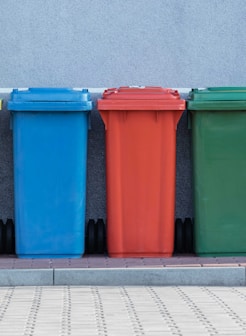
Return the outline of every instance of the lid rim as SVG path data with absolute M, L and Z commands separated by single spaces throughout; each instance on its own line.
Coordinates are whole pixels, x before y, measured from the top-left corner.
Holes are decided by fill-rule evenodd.
M 49 102 L 78 102 L 76 103 L 82 102 L 86 102 L 91 101 L 90 92 L 86 89 L 76 90 L 68 88 L 30 88 L 26 90 L 13 89 L 11 93 L 11 101 L 16 102 L 30 103 Z
M 121 86 L 123 87 L 106 89 L 103 94 L 103 99 L 108 100 L 179 100 L 180 98 L 179 91 L 168 88 L 163 88 L 159 86 L 157 87 L 150 86 L 140 87 L 129 87 Z
M 200 102 L 200 101 L 209 102 L 229 102 L 246 101 L 246 87 L 208 87 L 210 88 L 202 89 L 192 89 L 189 93 L 189 101 Z

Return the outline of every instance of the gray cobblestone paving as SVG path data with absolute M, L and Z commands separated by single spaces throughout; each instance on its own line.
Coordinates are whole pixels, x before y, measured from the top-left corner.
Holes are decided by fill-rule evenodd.
M 151 286 L 145 287 L 135 286 L 115 287 L 77 286 L 27 287 L 0 287 L 0 332 L 2 336 L 42 336 L 46 335 L 59 336 L 95 335 L 102 336 L 119 336 L 124 335 L 128 336 L 187 335 L 216 335 L 227 336 L 246 335 L 246 287 L 189 287 L 175 286 L 171 287 Z

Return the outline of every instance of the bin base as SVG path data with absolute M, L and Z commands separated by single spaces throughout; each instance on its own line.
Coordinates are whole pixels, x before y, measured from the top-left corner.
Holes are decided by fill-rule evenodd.
M 131 253 L 112 253 L 108 252 L 109 257 L 116 258 L 168 258 L 172 257 L 172 253 L 133 253 L 135 252 Z
M 213 252 L 206 253 L 202 253 L 196 252 L 195 254 L 199 257 L 231 257 L 246 256 L 246 252 L 227 252 L 211 253 Z
M 23 258 L 30 259 L 28 258 L 37 259 L 48 259 L 69 258 L 81 258 L 84 256 L 81 254 L 73 254 L 55 255 L 50 254 L 52 255 L 32 254 L 17 254 L 17 257 L 25 259 Z

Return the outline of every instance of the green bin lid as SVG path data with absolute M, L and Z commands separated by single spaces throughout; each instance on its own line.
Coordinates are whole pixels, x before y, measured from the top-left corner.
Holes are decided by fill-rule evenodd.
M 189 94 L 189 97 L 187 103 L 187 108 L 190 110 L 246 110 L 246 87 L 211 87 L 204 89 L 192 89 Z

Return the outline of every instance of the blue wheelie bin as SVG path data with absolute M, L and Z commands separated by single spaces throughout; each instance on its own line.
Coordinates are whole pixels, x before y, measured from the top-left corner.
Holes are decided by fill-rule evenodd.
M 65 88 L 31 88 L 27 90 L 14 89 L 11 94 L 11 98 L 8 104 L 8 109 L 11 113 L 13 132 L 14 180 L 15 226 L 16 253 L 18 257 L 44 258 L 81 257 L 84 252 L 86 188 L 87 142 L 90 113 L 92 105 L 88 89 L 76 90 Z

